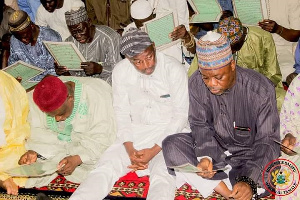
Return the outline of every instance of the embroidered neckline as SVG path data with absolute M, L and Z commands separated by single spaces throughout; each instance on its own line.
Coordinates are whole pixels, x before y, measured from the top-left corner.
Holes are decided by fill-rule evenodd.
M 71 114 L 65 121 L 65 126 L 63 130 L 59 129 L 56 121 L 55 118 L 47 115 L 47 119 L 46 117 L 47 122 L 47 126 L 52 130 L 58 133 L 57 137 L 58 137 L 59 140 L 66 141 L 71 141 L 71 133 L 73 129 L 73 127 L 71 123 L 74 118 L 76 113 L 77 113 L 81 95 L 82 91 L 82 84 L 77 80 L 73 78 L 68 77 L 67 79 L 66 77 L 66 81 L 71 81 L 75 83 L 74 100 L 74 105 L 73 110 Z

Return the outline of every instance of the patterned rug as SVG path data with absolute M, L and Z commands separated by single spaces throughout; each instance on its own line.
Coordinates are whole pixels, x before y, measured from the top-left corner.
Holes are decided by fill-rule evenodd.
M 40 188 L 29 189 L 25 189 L 21 188 L 18 196 L 7 195 L 4 190 L 0 190 L 0 200 L 35 200 L 37 194 L 42 192 L 49 196 L 54 200 L 67 200 L 70 196 L 77 188 L 80 184 L 70 182 L 66 180 L 63 176 L 59 176 L 51 182 L 48 186 Z M 138 200 L 144 200 L 148 194 L 149 184 L 149 179 L 147 176 L 143 177 L 137 177 L 136 173 L 128 173 L 127 175 L 119 179 L 115 184 L 109 195 L 104 200 L 119 200 L 123 199 Z M 203 198 L 197 190 L 193 189 L 190 185 L 184 184 L 181 188 L 177 189 L 175 195 L 175 200 L 224 200 L 225 198 L 216 193 L 213 194 L 207 198 Z M 264 198 L 264 200 L 273 199 L 275 198 L 271 196 L 267 198 Z

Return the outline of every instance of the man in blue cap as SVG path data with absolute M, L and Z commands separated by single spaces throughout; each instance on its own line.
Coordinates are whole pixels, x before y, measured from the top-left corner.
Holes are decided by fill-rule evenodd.
M 189 120 L 192 133 L 181 133 L 169 136 L 163 141 L 163 152 L 167 166 L 177 166 L 188 163 L 198 167 L 202 172 L 197 174 L 176 172 L 177 182 L 182 179 L 194 186 L 205 197 L 215 190 L 227 198 L 231 197 L 237 200 L 248 200 L 262 191 L 264 197 L 267 193 L 257 187 L 263 187 L 262 176 L 263 169 L 270 161 L 279 157 L 281 148 L 272 140 L 279 140 L 279 118 L 277 110 L 274 87 L 270 80 L 255 71 L 237 66 L 233 58 L 229 42 L 225 36 L 218 33 L 210 32 L 197 42 L 198 70 L 189 78 L 189 97 L 190 101 L 189 114 Z M 228 168 L 227 173 L 213 171 L 224 167 Z

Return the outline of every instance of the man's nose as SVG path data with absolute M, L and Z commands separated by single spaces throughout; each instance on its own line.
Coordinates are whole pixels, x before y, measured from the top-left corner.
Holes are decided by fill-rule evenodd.
M 152 62 L 148 60 L 144 60 L 143 63 L 145 69 L 151 68 L 152 67 L 151 63 Z
M 55 116 L 55 119 L 58 123 L 60 121 L 64 121 L 66 119 L 62 116 Z
M 218 84 L 217 80 L 215 78 L 211 78 L 209 82 L 209 85 L 212 87 L 219 85 Z
M 29 42 L 29 40 L 27 39 L 22 38 L 21 41 L 26 44 L 30 43 Z

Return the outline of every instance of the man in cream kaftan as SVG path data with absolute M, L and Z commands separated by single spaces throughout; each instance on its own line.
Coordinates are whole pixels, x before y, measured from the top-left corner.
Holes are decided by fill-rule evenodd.
M 34 151 L 46 158 L 57 162 L 58 163 L 64 158 L 70 155 L 79 155 L 83 163 L 78 166 L 72 174 L 65 176 L 67 180 L 78 183 L 85 179 L 88 173 L 93 169 L 96 162 L 104 151 L 107 148 L 114 142 L 116 129 L 112 105 L 112 95 L 111 88 L 107 83 L 102 80 L 98 79 L 82 77 L 59 77 L 63 82 L 70 81 L 75 83 L 74 100 L 74 107 L 71 115 L 65 121 L 56 122 L 54 117 L 48 116 L 39 109 L 33 101 L 31 92 L 30 97 L 30 110 L 31 118 L 32 136 L 26 145 L 27 149 Z M 44 186 L 51 182 L 57 175 L 55 172 L 53 175 L 40 178 L 31 178 L 26 182 L 26 187 L 39 187 Z M 66 129 L 72 129 L 68 138 Z

